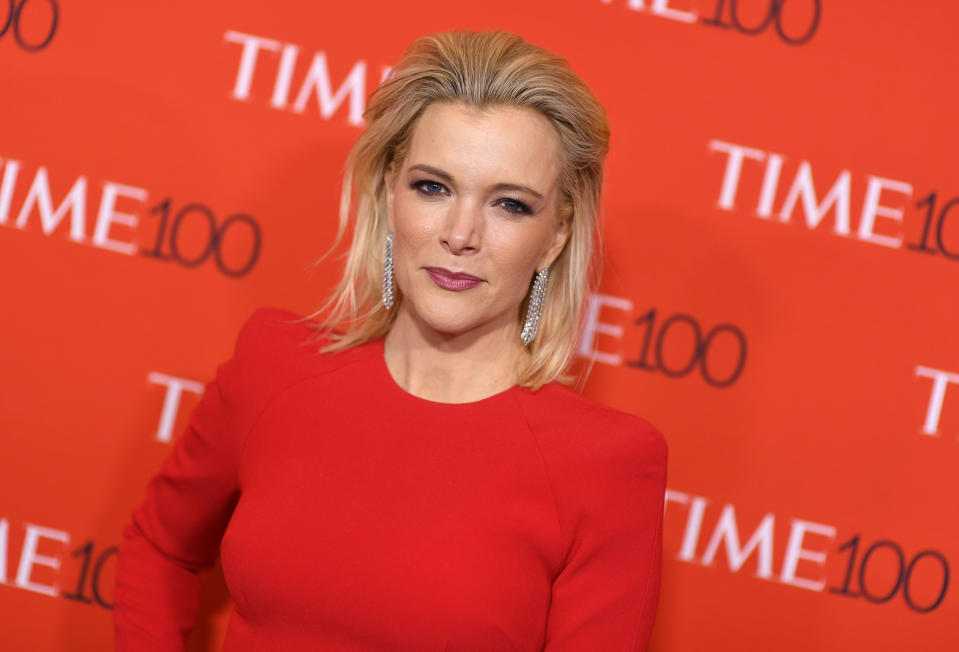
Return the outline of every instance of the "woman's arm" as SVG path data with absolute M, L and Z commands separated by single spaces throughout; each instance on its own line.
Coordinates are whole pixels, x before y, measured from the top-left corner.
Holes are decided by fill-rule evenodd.
M 240 331 L 233 357 L 218 366 L 214 379 L 208 382 L 184 432 L 180 436 L 159 470 L 147 483 L 145 500 L 133 510 L 131 521 L 124 526 L 117 564 L 113 614 L 116 652 L 177 651 L 185 649 L 187 637 L 195 626 L 199 607 L 200 585 L 199 571 L 211 568 L 218 558 L 220 542 L 239 497 L 237 470 L 238 453 L 249 428 L 251 410 L 256 409 L 257 388 L 264 377 L 254 361 L 261 356 L 255 326 L 264 314 L 256 311 Z
M 565 523 L 571 542 L 564 567 L 554 580 L 544 652 L 638 652 L 646 650 L 657 610 L 660 588 L 665 483 L 668 451 L 663 435 L 649 423 L 630 420 L 628 429 L 598 439 L 614 442 L 592 457 L 580 459 L 584 472 L 570 489 L 575 492 L 578 507 L 570 512 Z

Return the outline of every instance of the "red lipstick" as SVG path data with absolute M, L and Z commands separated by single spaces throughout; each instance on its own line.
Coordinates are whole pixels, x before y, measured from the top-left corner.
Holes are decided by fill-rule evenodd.
M 461 291 L 470 289 L 480 284 L 484 279 L 462 272 L 453 272 L 447 269 L 438 267 L 426 267 L 425 270 L 433 281 L 441 288 L 453 291 Z

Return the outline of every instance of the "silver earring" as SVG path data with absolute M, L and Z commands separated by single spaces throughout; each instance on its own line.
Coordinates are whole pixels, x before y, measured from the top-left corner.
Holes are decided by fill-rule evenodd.
M 532 341 L 537 331 L 543 300 L 545 296 L 546 287 L 548 276 L 548 268 L 544 268 L 537 273 L 534 281 L 528 306 L 527 315 L 521 335 L 522 342 L 527 345 Z
M 393 305 L 393 234 L 390 230 L 387 234 L 386 248 L 384 260 L 384 271 L 382 293 L 383 303 L 386 310 L 390 310 Z

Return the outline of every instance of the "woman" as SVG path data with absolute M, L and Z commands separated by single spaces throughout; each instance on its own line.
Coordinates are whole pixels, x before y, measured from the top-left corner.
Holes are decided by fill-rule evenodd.
M 234 606 L 223 650 L 630 651 L 646 649 L 658 601 L 667 449 L 660 431 L 641 419 L 584 399 L 558 383 L 573 358 L 575 336 L 588 292 L 608 130 L 602 107 L 561 59 L 504 32 L 449 32 L 416 41 L 369 103 L 366 129 L 351 151 L 342 195 L 339 239 L 343 234 L 354 188 L 358 197 L 354 235 L 344 275 L 322 324 L 281 309 L 260 308 L 242 327 L 232 359 L 219 366 L 177 444 L 124 529 L 115 590 L 116 650 L 181 650 L 198 614 L 199 570 L 213 566 L 219 552 Z

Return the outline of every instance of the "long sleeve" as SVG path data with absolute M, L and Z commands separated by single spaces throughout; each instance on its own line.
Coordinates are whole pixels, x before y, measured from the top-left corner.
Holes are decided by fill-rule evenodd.
M 565 565 L 553 583 L 544 652 L 639 652 L 647 649 L 658 604 L 661 573 L 664 499 L 668 450 L 662 434 L 645 421 L 629 419 L 625 428 L 621 422 L 596 428 L 604 445 L 582 450 L 576 459 L 569 490 L 574 502 L 561 521 L 571 540 Z
M 190 416 L 189 423 L 158 471 L 148 482 L 145 500 L 133 510 L 131 519 L 122 530 L 123 538 L 118 554 L 113 613 L 116 652 L 171 651 L 185 650 L 187 637 L 195 625 L 199 609 L 200 581 L 198 571 L 211 568 L 218 558 L 220 541 L 230 519 L 239 494 L 237 467 L 238 454 L 249 423 L 249 413 L 256 401 L 250 400 L 251 352 L 257 342 L 253 331 L 261 313 L 256 313 L 240 331 L 233 357 L 218 366 L 214 378 L 206 384 L 199 403 Z

